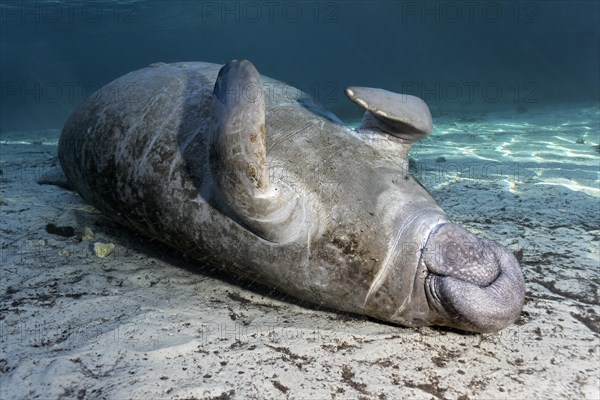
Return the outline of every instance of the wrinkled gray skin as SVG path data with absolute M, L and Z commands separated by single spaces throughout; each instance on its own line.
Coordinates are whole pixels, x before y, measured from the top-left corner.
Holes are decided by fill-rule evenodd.
M 233 61 L 223 66 L 196 62 L 169 64 L 159 63 L 121 77 L 94 94 L 71 115 L 64 128 L 59 143 L 59 159 L 66 177 L 79 194 L 110 218 L 177 249 L 191 257 L 313 303 L 373 317 L 406 326 L 444 325 L 469 331 L 492 332 L 511 324 L 521 314 L 525 284 L 517 261 L 507 249 L 494 242 L 476 237 L 460 226 L 451 223 L 434 199 L 407 171 L 407 153 L 411 143 L 431 133 L 431 118 L 427 106 L 417 98 L 369 88 L 348 88 L 347 97 L 367 110 L 361 127 L 354 132 L 297 89 L 260 75 L 249 61 Z

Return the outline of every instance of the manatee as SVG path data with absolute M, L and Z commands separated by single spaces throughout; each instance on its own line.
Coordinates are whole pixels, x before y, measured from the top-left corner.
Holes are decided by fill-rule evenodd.
M 348 87 L 345 95 L 365 111 L 361 125 L 353 130 L 300 90 L 259 74 L 252 62 L 233 60 L 223 66 L 204 62 L 158 63 L 118 78 L 88 98 L 69 117 L 60 136 L 58 151 L 60 164 L 68 182 L 82 198 L 114 221 L 174 248 L 192 258 L 320 306 L 360 314 L 407 327 L 437 325 L 475 332 L 493 332 L 508 326 L 519 317 L 524 301 L 524 280 L 517 260 L 505 246 L 477 236 L 452 222 L 429 193 L 408 171 L 408 152 L 412 144 L 432 133 L 432 119 L 427 105 L 419 98 L 368 87 Z

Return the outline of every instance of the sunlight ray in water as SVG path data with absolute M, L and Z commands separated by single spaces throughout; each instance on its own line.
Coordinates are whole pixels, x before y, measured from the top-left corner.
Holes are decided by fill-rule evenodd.
M 555 138 L 559 140 L 573 144 L 573 143 L 577 143 L 576 142 L 575 140 L 568 139 L 558 136 L 552 136 Z M 547 143 L 550 144 L 550 143 L 551 142 Z
M 507 142 L 503 142 L 502 144 L 496 147 L 496 151 L 500 152 L 502 156 L 507 157 L 508 157 L 512 156 L 513 152 L 505 147 L 507 147 L 511 145 L 511 143 Z
M 518 190 L 516 189 L 518 185 L 513 181 L 507 179 L 503 179 L 503 181 L 505 184 L 505 186 L 506 190 L 512 193 L 517 195 L 521 195 L 522 193 Z
M 466 156 L 473 157 L 474 157 L 481 160 L 492 161 L 494 162 L 499 160 L 497 160 L 493 158 L 489 158 L 481 155 L 477 153 L 478 151 L 477 149 L 469 148 L 463 148 L 465 149 L 461 149 L 461 153 Z

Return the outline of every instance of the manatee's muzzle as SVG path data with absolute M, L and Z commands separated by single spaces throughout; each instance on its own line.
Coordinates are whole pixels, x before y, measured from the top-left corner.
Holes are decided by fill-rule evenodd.
M 428 271 L 425 283 L 428 302 L 433 312 L 433 323 L 450 326 L 465 330 L 484 333 L 497 331 L 513 323 L 519 316 L 523 306 L 525 290 L 523 276 L 517 260 L 508 249 L 495 242 L 477 237 L 464 228 L 452 223 L 438 225 L 430 234 L 423 252 L 422 259 Z

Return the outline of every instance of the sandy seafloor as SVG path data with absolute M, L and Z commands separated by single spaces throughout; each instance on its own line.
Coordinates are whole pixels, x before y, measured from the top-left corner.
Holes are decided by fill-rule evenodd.
M 434 114 L 434 135 L 412 148 L 413 171 L 455 222 L 511 248 L 519 255 L 527 285 L 526 304 L 518 322 L 497 334 L 475 335 L 437 328 L 408 329 L 311 306 L 256 285 L 221 274 L 115 225 L 83 202 L 76 194 L 54 186 L 37 185 L 36 178 L 56 163 L 57 132 L 4 132 L 1 138 L 0 261 L 1 274 L 0 359 L 0 399 L 155 399 L 159 398 L 240 399 L 600 399 L 599 313 L 600 235 L 599 143 L 598 106 L 462 116 Z M 77 236 L 69 238 L 46 232 L 47 223 L 73 227 Z M 103 259 L 94 255 L 93 242 L 115 243 L 114 253 Z M 91 241 L 80 240 L 85 225 L 95 233 Z

